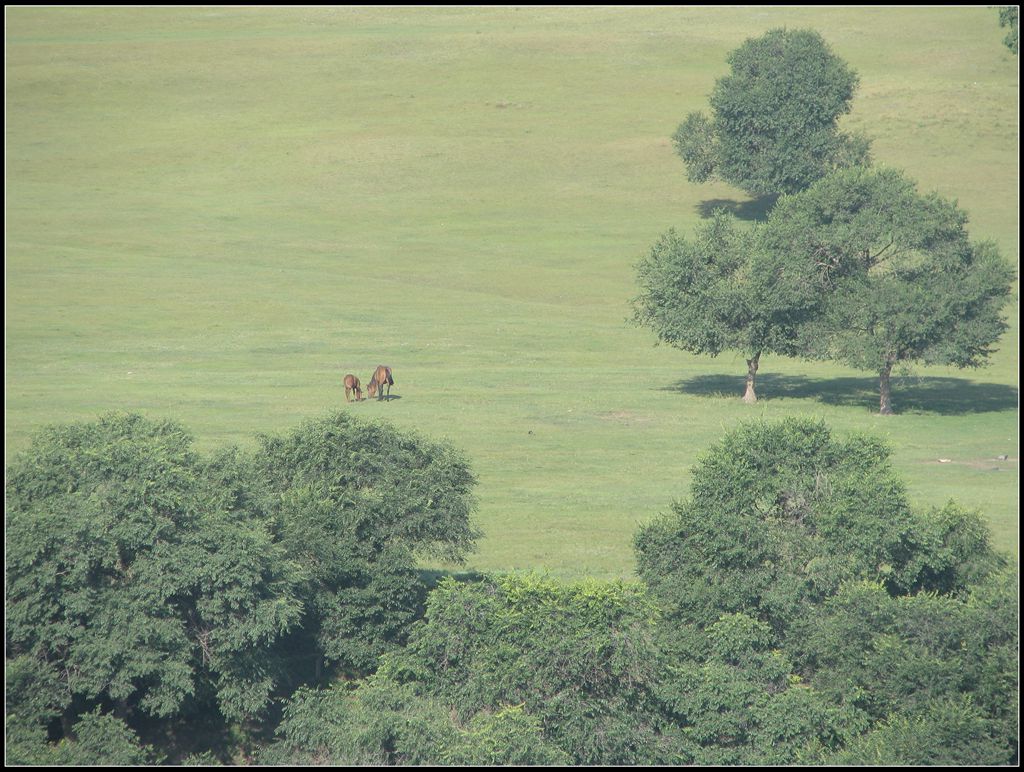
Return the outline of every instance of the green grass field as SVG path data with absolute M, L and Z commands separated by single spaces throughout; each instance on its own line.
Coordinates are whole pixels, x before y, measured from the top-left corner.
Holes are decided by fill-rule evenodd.
M 920 8 L 231 8 L 12 8 L 7 11 L 6 441 L 9 458 L 42 426 L 124 409 L 177 420 L 193 430 L 199 450 L 240 443 L 340 408 L 453 443 L 465 452 L 478 476 L 479 524 L 485 535 L 467 568 L 482 570 L 542 569 L 559 578 L 632 576 L 634 530 L 687 494 L 692 464 L 702 451 L 743 418 L 818 415 L 839 432 L 866 430 L 886 437 L 913 499 L 924 507 L 954 499 L 985 512 L 999 546 L 1016 555 L 1018 538 L 1018 306 L 1006 308 L 1012 324 L 989 368 L 973 371 L 921 367 L 896 382 L 896 417 L 878 418 L 874 375 L 831 365 L 765 357 L 756 407 L 740 402 L 746 365 L 737 354 L 705 359 L 653 344 L 653 334 L 625 323 L 636 288 L 633 265 L 669 226 L 689 232 L 717 201 L 746 213 L 757 206 L 725 184 L 690 185 L 668 138 L 689 111 L 702 109 L 730 50 L 773 27 L 814 28 L 857 73 L 862 82 L 844 126 L 872 135 L 875 163 L 902 168 L 925 189 L 956 200 L 970 215 L 973 238 L 994 240 L 1008 260 L 1018 261 L 1018 61 L 1005 46 L 994 7 Z M 341 377 L 348 371 L 366 379 L 379 362 L 393 366 L 398 400 L 345 405 Z

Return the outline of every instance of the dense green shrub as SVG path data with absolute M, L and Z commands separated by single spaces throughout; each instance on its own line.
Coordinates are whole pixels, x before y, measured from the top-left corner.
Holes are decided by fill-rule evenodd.
M 445 580 L 430 596 L 424 621 L 418 624 L 405 648 L 387 659 L 380 672 L 450 706 L 464 723 L 482 711 L 497 711 L 516 704 L 538 719 L 546 739 L 578 764 L 626 764 L 668 762 L 677 760 L 671 738 L 665 736 L 655 692 L 665 668 L 654 638 L 655 611 L 642 586 L 622 582 L 563 585 L 535 576 L 494 576 L 469 585 Z
M 932 740 L 891 751 L 889 763 L 918 763 L 921 758 L 959 758 L 961 763 L 1005 763 L 1015 748 L 1017 625 L 1016 575 L 992 549 L 981 517 L 954 504 L 920 514 L 910 508 L 904 487 L 891 468 L 884 444 L 862 435 L 837 440 L 820 420 L 792 419 L 779 422 L 750 422 L 731 432 L 703 456 L 694 472 L 690 498 L 637 533 L 638 568 L 664 612 L 658 642 L 676 660 L 660 694 L 685 737 L 684 754 L 701 764 L 763 764 L 814 763 L 833 758 L 868 764 L 886 737 L 899 744 L 912 727 L 935 727 L 941 715 L 955 718 L 978 743 L 959 744 L 949 732 L 932 731 Z
M 821 763 L 837 766 L 932 766 L 938 767 L 965 766 L 989 767 L 1012 764 L 1014 752 L 1003 737 L 993 737 L 991 723 L 972 703 L 968 696 L 960 699 L 938 700 L 930 703 L 912 714 L 900 713 L 894 714 L 838 752 L 823 759 Z
M 826 603 L 814 621 L 803 625 L 803 634 L 789 645 L 813 684 L 835 702 L 850 698 L 876 722 L 898 714 L 919 719 L 940 704 L 959 704 L 967 698 L 975 712 L 986 720 L 989 734 L 1008 752 L 1015 738 L 1017 707 L 1018 609 L 1015 571 L 998 572 L 959 597 L 925 592 L 896 598 L 874 583 L 852 584 Z
M 131 721 L 193 720 L 214 708 L 221 726 L 261 718 L 273 697 L 317 676 L 309 661 L 322 657 L 362 674 L 374 669 L 379 654 L 399 644 L 421 607 L 426 588 L 415 571 L 417 555 L 429 553 L 458 561 L 477 537 L 469 522 L 474 478 L 458 452 L 382 426 L 359 423 L 342 414 L 307 423 L 285 438 L 262 437 L 259 450 L 247 453 L 232 447 L 203 458 L 192 449 L 192 437 L 179 425 L 131 414 L 110 414 L 96 422 L 54 427 L 43 432 L 7 469 L 7 654 L 13 711 L 8 715 L 8 732 L 25 741 L 20 746 L 45 749 L 46 724 L 60 717 L 66 732 L 76 716 L 95 707 Z M 89 732 L 115 732 L 106 717 L 97 712 Z M 87 747 L 80 738 L 57 758 Z
M 69 736 L 62 739 L 55 745 L 46 743 L 46 730 L 38 725 L 13 727 L 9 717 L 5 747 L 5 761 L 9 764 L 21 766 L 138 766 L 160 763 L 164 755 L 141 742 L 135 732 L 122 720 L 97 710 L 80 715 Z
M 274 664 L 266 661 L 267 645 L 297 624 L 302 611 L 297 589 L 303 571 L 288 559 L 263 522 L 234 507 L 233 499 L 204 477 L 199 457 L 191 450 L 191 437 L 177 424 L 147 420 L 137 415 L 109 415 L 94 423 L 56 427 L 45 432 L 8 468 L 7 585 L 8 656 L 32 656 L 57 666 L 67 695 L 120 704 L 125 711 L 136 707 L 154 716 L 173 716 L 201 688 L 211 688 L 225 717 L 252 715 L 265 707 L 274 683 Z
M 992 550 L 981 517 L 954 504 L 922 513 L 912 510 L 883 443 L 863 435 L 836 439 L 822 422 L 804 419 L 743 424 L 710 449 L 695 468 L 690 498 L 636 535 L 640 582 L 557 582 L 534 575 L 487 576 L 475 581 L 444 580 L 428 595 L 414 568 L 417 554 L 432 553 L 459 560 L 473 543 L 471 473 L 452 449 L 338 415 L 307 423 L 285 438 L 264 438 L 252 453 L 230 448 L 203 459 L 179 425 L 114 414 L 95 423 L 52 428 L 8 468 L 7 761 L 30 765 L 153 764 L 165 758 L 138 731 L 165 738 L 216 710 L 234 760 L 273 724 L 254 724 L 275 696 L 284 699 L 275 741 L 257 751 L 259 764 L 406 765 L 568 765 L 1007 764 L 1017 759 L 1018 575 Z M 343 666 L 327 689 L 297 685 L 318 679 L 296 673 L 296 662 L 313 654 Z M 198 744 L 174 750 L 189 765 L 215 762 L 214 752 Z
M 259 490 L 258 503 L 290 558 L 308 569 L 308 579 L 300 590 L 306 609 L 304 628 L 315 637 L 323 656 L 355 674 L 372 672 L 378 656 L 399 644 L 418 613 L 426 590 L 415 571 L 418 556 L 429 555 L 455 562 L 462 561 L 479 536 L 469 520 L 476 502 L 470 492 L 476 481 L 466 461 L 456 450 L 380 424 L 358 421 L 342 411 L 305 423 L 284 437 L 260 436 L 260 447 L 251 459 L 249 490 Z
M 379 674 L 355 684 L 341 684 L 326 690 L 300 689 L 288 705 L 278 730 L 279 740 L 264 750 L 259 759 L 260 764 L 402 765 L 562 765 L 570 763 L 570 757 L 545 739 L 539 719 L 525 711 L 522 705 L 481 711 L 464 723 L 436 698 L 420 695 L 412 684 L 400 684 Z
M 783 765 L 796 762 L 812 748 L 839 748 L 845 739 L 868 726 L 864 713 L 832 701 L 803 682 L 786 653 L 773 645 L 774 636 L 769 626 L 742 613 L 726 614 L 704 631 L 691 630 L 686 639 L 690 645 L 678 650 L 668 674 L 659 688 L 659 696 L 672 719 L 681 729 L 683 753 L 688 762 L 701 765 Z
M 922 517 L 911 510 L 904 486 L 890 467 L 887 447 L 864 434 L 837 440 L 822 422 L 808 419 L 790 419 L 776 423 L 749 422 L 730 432 L 703 456 L 694 471 L 690 499 L 675 504 L 671 513 L 640 529 L 636 538 L 638 569 L 672 618 L 706 628 L 724 613 L 741 612 L 766 622 L 781 636 L 793 623 L 813 613 L 812 608 L 851 580 L 869 579 L 880 582 L 894 595 L 920 589 L 948 592 L 963 586 L 969 578 L 978 579 L 999 565 L 976 516 L 953 506 Z

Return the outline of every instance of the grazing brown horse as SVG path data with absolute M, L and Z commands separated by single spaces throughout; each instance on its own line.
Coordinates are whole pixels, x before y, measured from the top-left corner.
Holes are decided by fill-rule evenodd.
M 376 369 L 368 382 L 367 391 L 368 398 L 373 398 L 376 394 L 379 401 L 384 399 L 384 387 L 387 386 L 387 399 L 390 400 L 390 386 L 394 384 L 391 368 L 380 364 Z
M 356 401 L 362 401 L 362 391 L 359 379 L 354 374 L 348 374 L 344 376 L 344 385 L 346 402 L 350 401 L 349 397 L 352 392 L 355 392 Z

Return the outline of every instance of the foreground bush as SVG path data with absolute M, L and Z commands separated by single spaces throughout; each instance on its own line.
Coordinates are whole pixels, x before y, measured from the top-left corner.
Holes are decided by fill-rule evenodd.
M 674 504 L 671 512 L 639 530 L 635 541 L 639 574 L 654 592 L 671 618 L 703 627 L 713 624 L 723 613 L 745 613 L 768 624 L 776 635 L 783 636 L 796 624 L 814 616 L 816 607 L 850 581 L 869 580 L 882 584 L 893 596 L 918 591 L 954 592 L 998 569 L 1004 561 L 990 547 L 986 530 L 979 516 L 951 504 L 941 511 L 919 514 L 911 508 L 905 487 L 892 468 L 887 446 L 866 434 L 836 439 L 821 420 L 790 419 L 775 423 L 750 422 L 733 431 L 703 455 L 694 471 L 690 499 Z
M 679 661 L 662 692 L 691 745 L 685 749 L 699 764 L 855 763 L 1006 763 L 1016 755 L 1017 576 L 992 549 L 981 517 L 954 504 L 922 513 L 913 509 L 880 441 L 861 435 L 837 439 L 820 420 L 792 419 L 779 422 L 750 422 L 733 431 L 704 455 L 694 472 L 690 497 L 637 533 L 638 568 L 664 612 L 659 641 Z M 968 742 L 937 728 L 943 715 L 963 727 Z M 914 728 L 928 731 L 909 742 Z M 873 754 L 891 740 L 883 757 Z
M 361 675 L 372 672 L 379 654 L 400 644 L 427 591 L 415 571 L 416 556 L 424 551 L 460 560 L 477 535 L 470 526 L 472 474 L 455 450 L 381 426 L 359 423 L 342 414 L 307 423 L 285 438 L 262 437 L 259 450 L 247 454 L 232 447 L 204 458 L 192 449 L 192 436 L 177 423 L 113 413 L 95 422 L 53 427 L 41 433 L 7 469 L 7 659 L 11 668 L 8 730 L 24 740 L 22 748 L 45 743 L 47 726 L 57 721 L 70 742 L 76 717 L 97 709 L 151 729 L 161 720 L 193 720 L 237 733 L 245 722 L 262 721 L 273 697 L 317 676 L 311 660 L 333 662 Z M 88 731 L 115 732 L 100 713 Z
M 387 657 L 373 679 L 351 695 L 341 692 L 306 695 L 292 708 L 282 729 L 294 752 L 317 753 L 337 764 L 353 749 L 371 763 L 521 763 L 630 764 L 677 761 L 655 693 L 665 665 L 654 642 L 655 611 L 640 585 L 590 582 L 567 586 L 533 576 L 502 576 L 464 585 L 448 579 L 431 594 L 424 620 L 416 625 L 405 648 Z
M 200 458 L 191 450 L 191 436 L 175 423 L 150 421 L 136 415 L 110 415 L 94 423 L 54 428 L 44 433 L 8 470 L 7 585 L 8 655 L 32 656 L 57 668 L 61 679 L 44 687 L 64 696 L 56 704 L 75 698 L 113 703 L 124 716 L 133 708 L 162 718 L 177 713 L 187 699 L 210 690 L 224 716 L 239 717 L 258 712 L 267 702 L 274 683 L 274 663 L 266 660 L 267 645 L 298 624 L 303 607 L 296 593 L 303 574 L 262 522 L 204 476 Z

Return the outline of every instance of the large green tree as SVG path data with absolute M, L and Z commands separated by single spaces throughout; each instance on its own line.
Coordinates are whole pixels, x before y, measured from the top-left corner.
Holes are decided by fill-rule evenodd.
M 1000 765 L 1012 763 L 1017 753 L 1019 696 L 1019 591 L 1016 570 L 1000 570 L 955 594 L 921 593 L 895 597 L 875 583 L 853 583 L 823 604 L 814 620 L 808 620 L 789 646 L 812 685 L 834 703 L 845 701 L 855 704 L 871 721 L 869 731 L 849 741 L 845 747 L 820 759 L 829 764 L 956 765 Z
M 533 575 L 491 576 L 475 582 L 442 581 L 429 597 L 424 619 L 416 625 L 405 647 L 387 654 L 375 674 L 357 685 L 338 685 L 328 690 L 302 690 L 287 707 L 278 742 L 267 751 L 267 761 L 384 764 L 624 764 L 680 762 L 670 723 L 662 713 L 657 692 L 666 668 L 653 638 L 654 608 L 643 587 L 635 583 L 589 581 L 567 586 Z
M 277 676 L 267 647 L 299 623 L 303 607 L 297 594 L 302 571 L 274 541 L 269 529 L 205 476 L 201 460 L 191 447 L 192 437 L 174 422 L 149 420 L 137 415 L 112 414 L 93 422 L 45 430 L 7 469 L 7 656 L 34 657 L 56 669 L 65 706 L 72 698 L 115 705 L 123 717 L 136 709 L 162 718 L 177 713 L 187 699 L 213 695 L 224 717 L 239 718 L 255 714 L 267 704 Z
M 832 359 L 879 374 L 880 414 L 893 413 L 890 381 L 893 367 L 903 362 L 973 367 L 984 365 L 1006 326 L 1000 311 L 1010 298 L 1014 272 L 992 243 L 970 241 L 966 228 L 967 216 L 957 205 L 934 194 L 918 194 L 915 183 L 896 170 L 855 168 L 835 172 L 802 192 L 779 200 L 762 233 L 766 251 L 816 274 L 813 283 L 826 289 L 822 309 L 802 327 L 800 349 L 805 355 Z
M 821 293 L 814 280 L 813 267 L 798 261 L 788 261 L 787 253 L 765 251 L 760 245 L 760 226 L 742 229 L 733 217 L 719 210 L 709 222 L 700 225 L 690 240 L 671 230 L 663 235 L 636 268 L 640 294 L 632 301 L 635 323 L 653 330 L 660 341 L 692 353 L 716 356 L 726 350 L 740 353 L 748 364 L 744 402 L 756 402 L 755 382 L 763 352 L 791 355 L 800 354 L 799 331 L 821 305 Z
M 285 437 L 262 437 L 255 451 L 228 448 L 204 458 L 192 449 L 192 438 L 179 424 L 129 414 L 110 414 L 96 422 L 54 427 L 43 431 L 7 469 L 7 655 L 13 700 L 8 726 L 24 758 L 47 758 L 46 725 L 62 720 L 65 740 L 75 738 L 75 718 L 90 710 L 112 711 L 131 728 L 165 726 L 205 715 L 204 724 L 225 725 L 264 716 L 271 699 L 317 677 L 323 659 L 357 675 L 374 670 L 378 655 L 400 643 L 419 612 L 427 589 L 416 571 L 416 559 L 425 553 L 459 561 L 478 535 L 471 525 L 473 474 L 455 449 L 341 414 L 307 422 Z M 90 736 L 119 736 L 120 726 L 100 715 L 86 724 Z M 79 742 L 64 750 L 84 754 L 90 745 Z
M 300 592 L 305 605 L 304 633 L 313 637 L 323 657 L 355 675 L 373 671 L 380 654 L 400 643 L 419 610 L 426 590 L 416 570 L 418 557 L 431 556 L 461 563 L 479 535 L 470 520 L 476 503 L 471 491 L 476 481 L 465 458 L 455 449 L 382 424 L 356 420 L 343 411 L 305 422 L 285 436 L 260 436 L 260 448 L 251 456 L 245 484 L 288 556 L 308 569 Z
M 844 133 L 838 130 L 838 119 L 851 110 L 850 104 L 858 85 L 858 77 L 831 49 L 816 31 L 774 29 L 757 38 L 748 39 L 728 56 L 731 73 L 717 81 L 710 98 L 711 118 L 700 112 L 690 113 L 672 136 L 676 150 L 686 165 L 689 181 L 701 183 L 715 176 L 754 195 L 798 192 L 836 168 L 869 162 L 869 141 L 862 136 Z
M 953 504 L 923 513 L 911 508 L 882 443 L 862 435 L 838 439 L 818 420 L 744 423 L 707 452 L 694 472 L 690 498 L 674 506 L 671 513 L 641 528 L 636 539 L 638 570 L 662 608 L 657 640 L 671 665 L 658 693 L 682 733 L 682 754 L 698 764 L 893 763 L 1003 764 L 1015 758 L 1017 704 L 1017 576 L 991 547 L 980 517 Z
M 540 720 L 519 705 L 488 708 L 462 722 L 444 702 L 413 684 L 401 684 L 380 672 L 362 681 L 337 684 L 328 689 L 300 689 L 285 707 L 283 720 L 277 730 L 278 740 L 261 751 L 260 760 L 263 764 L 373 766 L 569 765 L 572 759 L 544 737 Z
M 649 584 L 670 617 L 705 628 L 725 613 L 743 613 L 766 623 L 781 636 L 847 582 L 864 579 L 878 581 L 896 595 L 922 590 L 952 592 L 1001 565 L 985 534 L 976 527 L 978 516 L 952 505 L 936 512 L 918 513 L 910 507 L 904 486 L 892 469 L 885 443 L 863 434 L 837 439 L 823 422 L 809 419 L 789 419 L 775 423 L 750 421 L 729 432 L 703 456 L 694 471 L 690 497 L 673 505 L 671 512 L 640 529 L 635 539 L 639 575 Z

